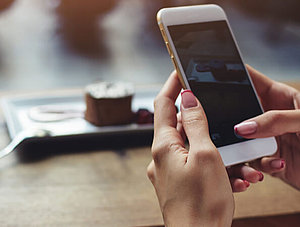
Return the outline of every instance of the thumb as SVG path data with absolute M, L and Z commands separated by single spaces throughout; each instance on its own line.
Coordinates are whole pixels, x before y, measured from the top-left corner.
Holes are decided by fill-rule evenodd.
M 261 115 L 251 119 L 243 122 L 235 126 L 234 127 L 235 132 L 240 135 L 246 138 L 260 138 L 276 136 L 282 135 L 286 133 L 298 133 L 300 130 L 300 110 L 272 110 L 274 111 L 269 111 Z
M 191 149 L 193 147 L 197 148 L 202 147 L 208 143 L 212 144 L 209 134 L 208 124 L 206 116 L 204 111 L 200 103 L 190 90 L 184 90 L 181 94 L 181 106 L 182 124 L 185 132 L 190 144 Z

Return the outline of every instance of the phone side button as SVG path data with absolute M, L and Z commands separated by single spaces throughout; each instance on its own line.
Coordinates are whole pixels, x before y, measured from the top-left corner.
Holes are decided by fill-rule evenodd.
M 177 71 L 178 72 L 179 72 L 179 68 L 173 56 L 171 56 L 172 61 L 174 66 Z
M 173 64 L 176 69 L 178 68 L 175 66 L 177 66 L 173 56 L 171 56 L 171 59 Z
M 178 66 L 173 56 L 172 55 L 171 59 L 176 71 L 179 76 L 179 79 L 184 89 L 187 89 L 185 85 L 184 80 L 181 78 L 183 78 L 180 71 Z
M 160 29 L 164 40 L 166 41 L 167 40 L 166 35 L 163 29 L 162 28 Z
M 169 54 L 171 57 L 172 58 L 173 58 L 173 54 L 172 53 L 168 42 L 165 42 L 166 44 L 167 49 Z

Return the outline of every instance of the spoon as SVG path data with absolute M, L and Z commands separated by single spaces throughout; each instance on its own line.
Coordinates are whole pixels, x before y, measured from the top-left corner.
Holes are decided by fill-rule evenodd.
M 13 151 L 24 141 L 29 138 L 39 138 L 44 137 L 51 136 L 51 131 L 44 129 L 26 129 L 28 130 L 24 130 L 18 133 L 6 147 L 0 151 L 0 158 L 2 158 L 9 154 Z

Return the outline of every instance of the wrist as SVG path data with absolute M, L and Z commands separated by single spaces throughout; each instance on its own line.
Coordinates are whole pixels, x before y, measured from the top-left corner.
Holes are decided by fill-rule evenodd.
M 205 209 L 199 204 L 195 207 L 189 205 L 173 206 L 174 207 L 169 206 L 165 207 L 162 213 L 164 221 L 166 227 L 189 226 L 207 226 L 214 227 L 223 226 L 221 227 L 231 226 L 233 217 L 234 209 L 234 205 L 233 201 L 228 201 L 227 203 L 221 204 L 216 204 L 215 206 L 208 208 L 207 206 Z

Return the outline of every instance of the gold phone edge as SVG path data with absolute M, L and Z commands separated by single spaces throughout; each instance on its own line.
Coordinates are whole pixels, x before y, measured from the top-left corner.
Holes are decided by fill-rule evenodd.
M 170 47 L 168 43 L 169 43 L 168 37 L 166 35 L 164 27 L 162 23 L 160 10 L 157 14 L 157 20 L 160 31 L 164 41 L 169 54 L 176 71 L 179 79 L 183 88 L 186 89 L 188 89 L 187 88 L 184 82 L 183 77 L 179 69 L 177 61 L 174 57 L 173 51 L 171 47 Z

